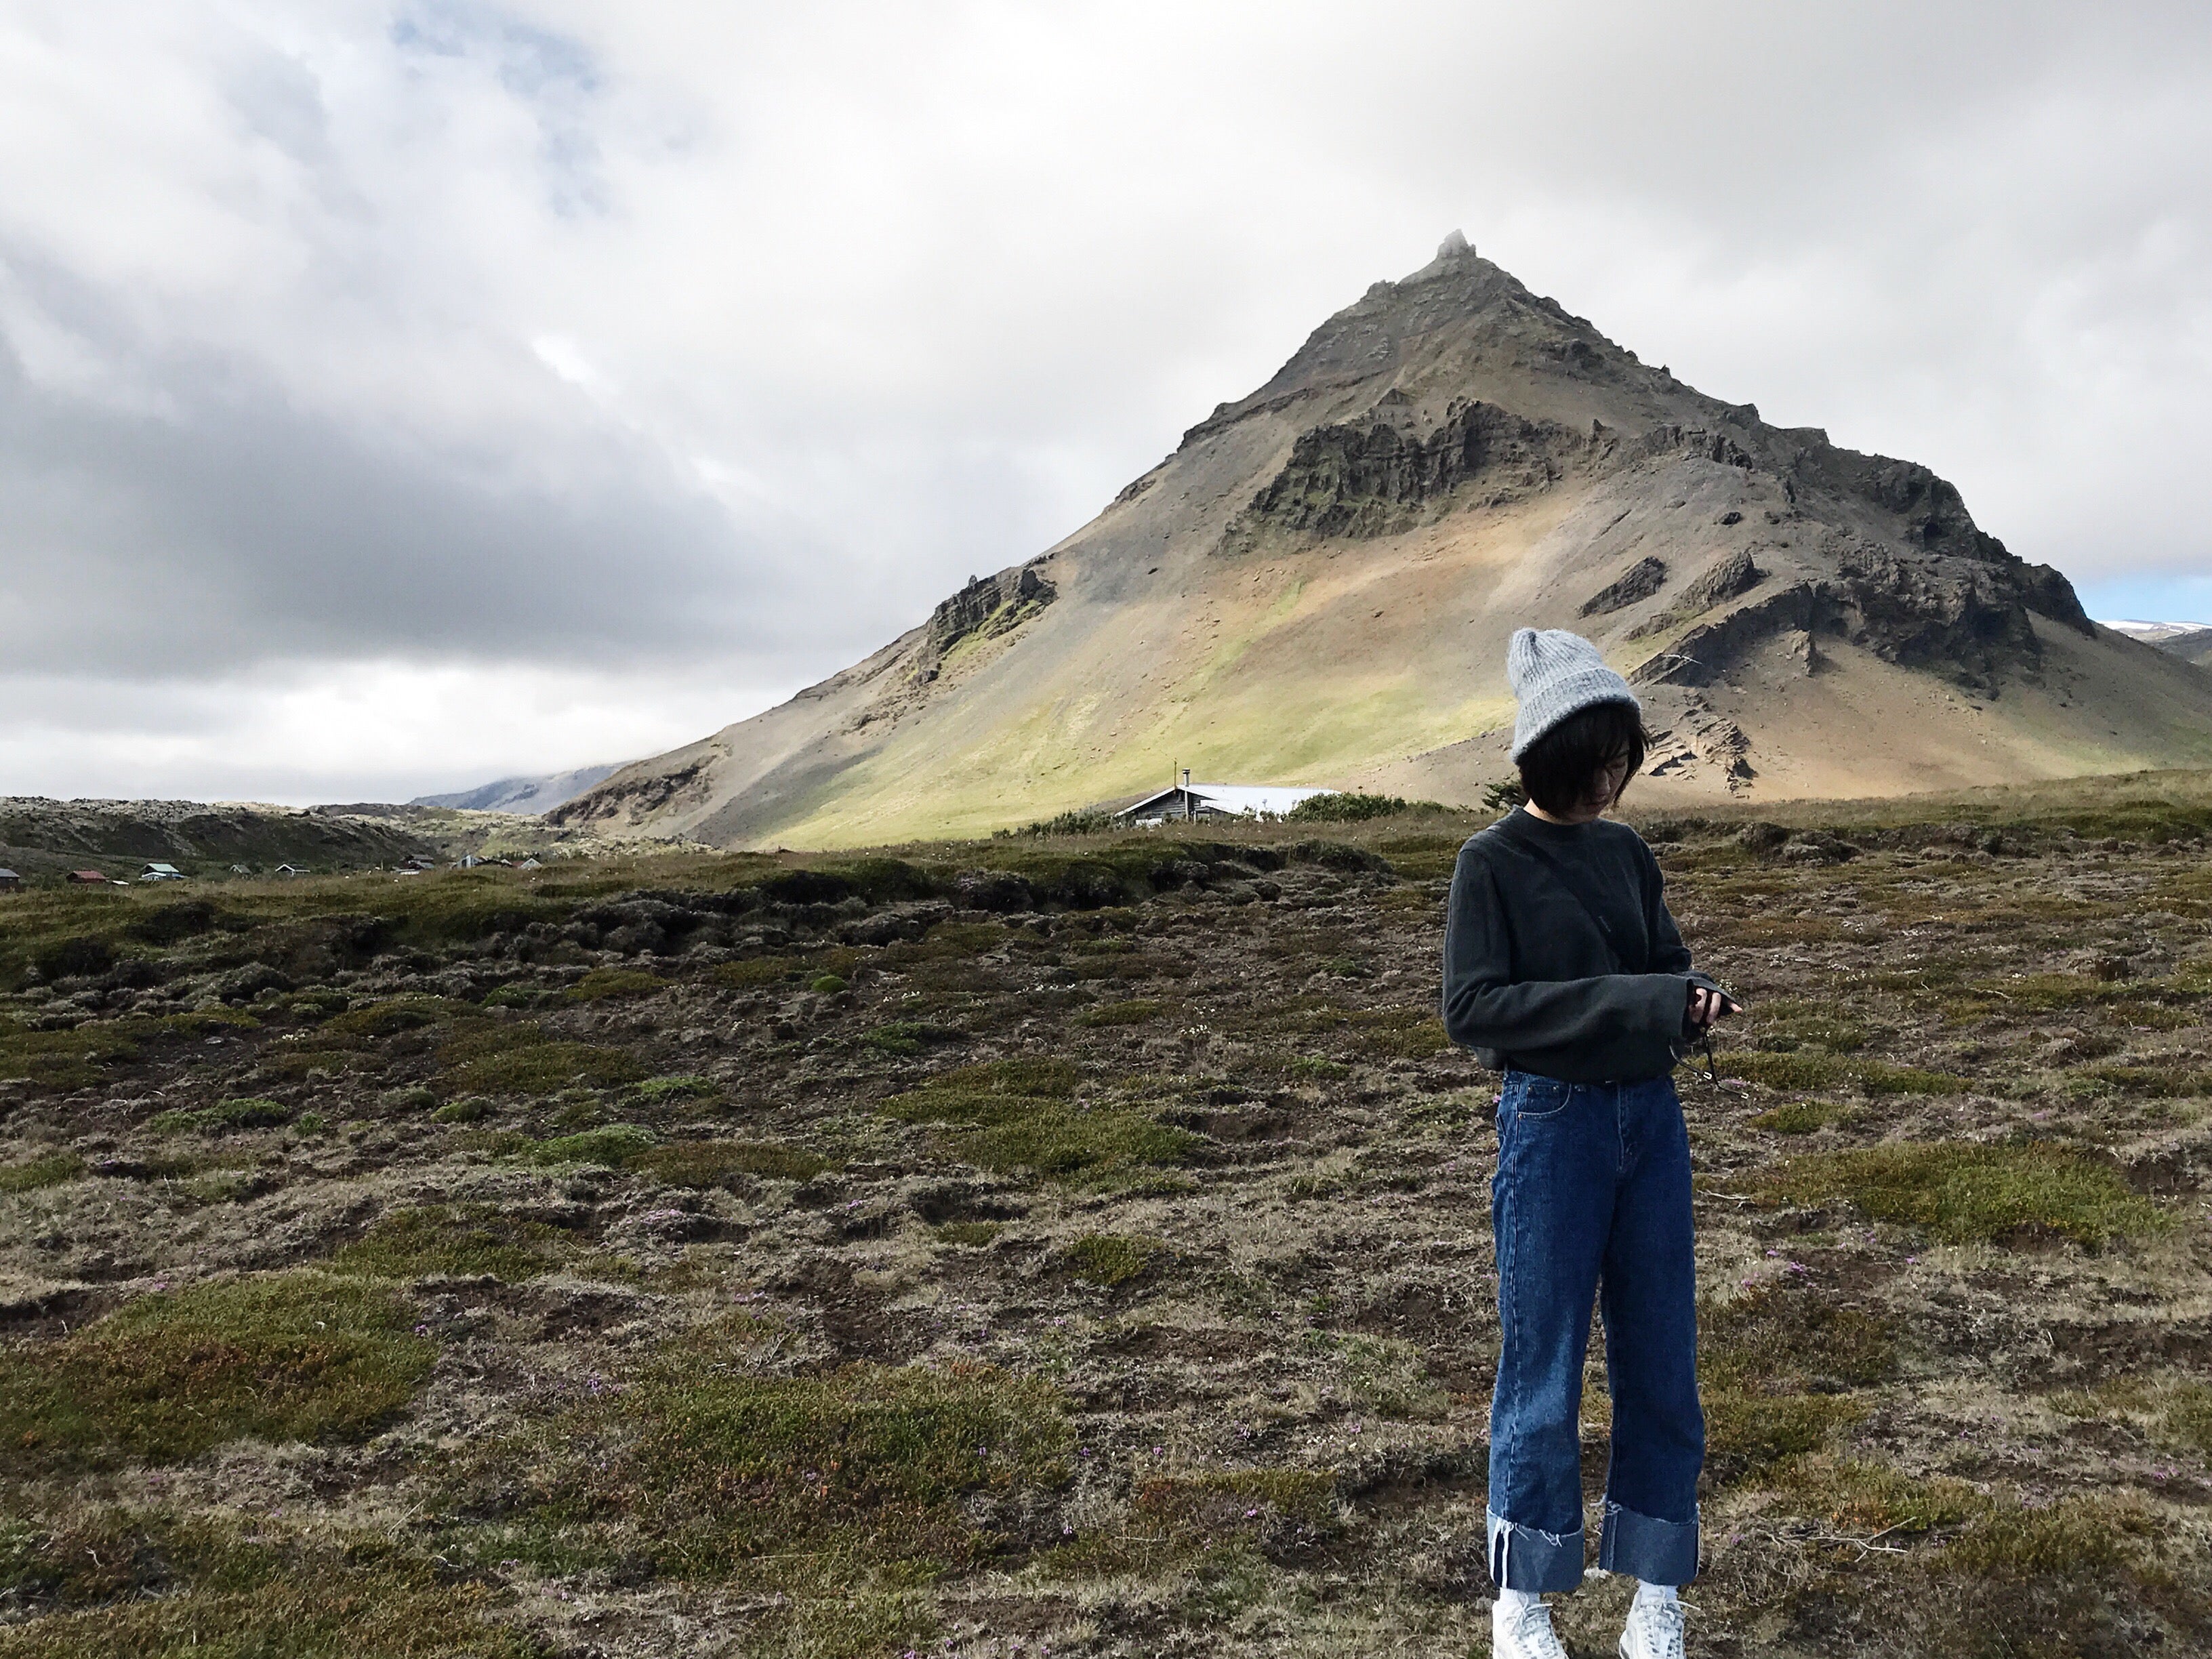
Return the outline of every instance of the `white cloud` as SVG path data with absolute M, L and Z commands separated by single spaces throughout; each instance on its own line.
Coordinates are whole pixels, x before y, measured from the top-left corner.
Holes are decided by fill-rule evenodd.
M 2212 20 L 2201 6 L 1597 4 L 825 3 L 801 8 L 467 0 L 26 0 L 0 21 L 0 663 L 79 686 L 79 704 L 157 682 L 208 719 L 310 678 L 371 685 L 395 662 L 469 677 L 480 708 L 502 676 L 548 676 L 597 696 L 635 738 L 551 763 L 637 752 L 719 726 L 690 685 L 791 686 L 871 649 L 965 576 L 1026 556 L 1079 523 L 1214 404 L 1261 382 L 1318 320 L 1462 225 L 1483 252 L 1695 385 L 1946 471 L 2014 550 L 2133 596 L 2206 565 L 2190 496 L 2212 374 Z M 477 763 L 476 738 L 336 691 L 319 718 L 314 775 L 358 798 L 406 755 L 429 787 Z M 283 793 L 275 715 L 252 775 L 165 749 L 165 789 Z M 70 743 L 0 734 L 0 787 L 69 787 Z M 129 787 L 130 691 L 112 724 L 82 728 L 83 787 Z M 493 772 L 535 764 L 526 720 L 515 724 Z

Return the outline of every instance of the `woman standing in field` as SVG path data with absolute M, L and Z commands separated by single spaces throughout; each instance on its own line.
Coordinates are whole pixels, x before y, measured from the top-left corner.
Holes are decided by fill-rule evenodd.
M 1450 1037 L 1503 1073 L 1492 1208 L 1502 1341 L 1491 1415 L 1488 1532 L 1494 1659 L 1566 1659 L 1540 1594 L 1579 1587 L 1584 1553 L 1579 1453 L 1580 1387 L 1594 1297 L 1601 1305 L 1613 1419 L 1598 1566 L 1640 1580 L 1619 1650 L 1625 1659 L 1680 1659 L 1684 1617 L 1676 1589 L 1695 1576 L 1699 1551 L 1696 1491 L 1705 1442 L 1696 1381 L 1691 1174 L 1685 1120 L 1669 1074 L 1691 1042 L 1736 1006 L 1692 964 L 1664 902 L 1656 860 L 1632 828 L 1604 819 L 1646 756 L 1640 708 L 1626 682 L 1576 634 L 1523 629 L 1512 636 L 1507 669 L 1519 706 L 1512 749 L 1528 802 L 1462 847 L 1452 883 L 1444 947 L 1443 1014 Z

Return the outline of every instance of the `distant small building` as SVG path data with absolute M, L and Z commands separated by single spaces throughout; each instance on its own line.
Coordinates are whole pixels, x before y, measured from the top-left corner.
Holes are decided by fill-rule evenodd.
M 234 863 L 229 866 L 230 873 L 240 876 L 249 876 L 255 873 L 252 866 L 240 863 Z
M 1113 815 L 1116 819 L 1137 824 L 1202 820 L 1283 816 L 1304 799 L 1334 792 L 1320 788 L 1185 783 L 1142 799 Z
M 162 862 L 149 862 L 141 870 L 139 879 L 143 881 L 166 881 L 187 879 L 183 872 L 172 864 Z
M 533 856 L 524 860 L 514 867 L 525 870 L 538 870 L 543 867 L 541 862 Z
M 67 872 L 65 879 L 68 883 L 75 884 L 106 884 L 108 878 L 101 872 L 95 870 L 76 870 Z
M 310 872 L 304 867 L 287 863 L 277 865 L 273 872 L 275 875 L 283 878 L 291 878 L 307 875 Z
M 0 892 L 10 892 L 19 890 L 21 884 L 21 879 L 18 873 L 11 869 L 0 868 Z

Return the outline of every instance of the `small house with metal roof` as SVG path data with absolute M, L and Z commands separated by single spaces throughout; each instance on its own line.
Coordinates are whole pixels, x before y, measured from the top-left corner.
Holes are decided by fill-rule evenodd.
M 1284 816 L 1305 799 L 1334 792 L 1320 788 L 1273 786 L 1247 786 L 1184 782 L 1127 805 L 1114 815 L 1118 820 L 1134 824 Z

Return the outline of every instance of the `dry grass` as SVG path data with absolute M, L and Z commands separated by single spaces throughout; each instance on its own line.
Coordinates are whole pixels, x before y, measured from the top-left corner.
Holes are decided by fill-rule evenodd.
M 907 1653 L 1358 1656 L 1480 1651 L 1485 1416 L 1497 1340 L 1487 1228 L 1493 1082 L 1443 1045 L 1433 1005 L 1443 878 L 1468 818 L 1332 827 L 1326 843 L 1267 826 L 907 849 L 883 860 L 678 856 L 363 888 L 339 881 L 94 905 L 40 894 L 0 921 L 0 1262 L 9 1287 L 0 1424 L 0 1652 L 467 1653 L 690 1651 L 884 1659 Z M 1698 1182 L 1708 1551 L 1693 1639 L 1712 1658 L 2203 1651 L 2212 1401 L 2202 1376 L 2212 1052 L 2209 786 L 2156 780 L 1953 803 L 1715 813 L 1668 827 L 1662 858 L 1686 938 L 1749 1011 L 1720 1036 L 1721 1086 L 1681 1073 Z M 1609 1650 L 1625 1593 L 1599 1584 L 1562 1609 L 1577 1652 Z M 1797 860 L 1751 817 L 1807 829 L 1821 819 L 1859 855 Z M 1611 1422 L 1594 1358 L 1584 1431 L 1593 1491 Z

